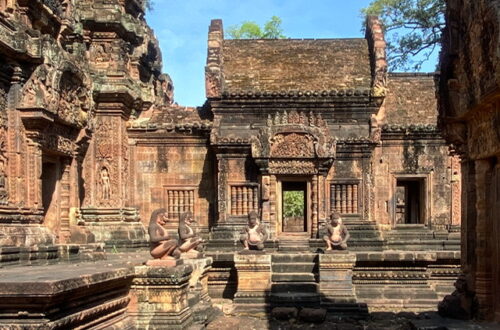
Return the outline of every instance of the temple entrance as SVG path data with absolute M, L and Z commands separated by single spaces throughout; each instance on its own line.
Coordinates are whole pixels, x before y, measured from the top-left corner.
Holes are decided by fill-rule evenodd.
M 44 224 L 57 235 L 59 235 L 61 224 L 61 214 L 66 213 L 61 208 L 63 200 L 61 193 L 63 189 L 61 186 L 61 181 L 64 168 L 61 161 L 61 157 L 44 155 L 42 163 L 42 173 L 41 177 L 42 189 L 42 203 L 44 214 Z
M 282 184 L 282 194 L 281 198 L 282 202 L 282 233 L 307 233 L 307 182 L 303 181 L 284 181 Z
M 425 206 L 425 198 L 424 183 L 422 179 L 416 178 L 406 178 L 402 179 L 397 179 L 396 192 L 396 224 L 424 224 L 425 222 L 424 210 Z

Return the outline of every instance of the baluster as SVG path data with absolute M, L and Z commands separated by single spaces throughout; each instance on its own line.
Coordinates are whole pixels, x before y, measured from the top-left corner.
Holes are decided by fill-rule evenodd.
M 194 213 L 194 190 L 190 190 L 189 195 L 189 199 L 190 211 Z
M 237 215 L 242 215 L 243 211 L 242 208 L 243 210 L 242 204 L 243 198 L 242 193 L 243 195 L 243 191 L 241 186 L 238 186 L 237 189 Z
M 172 218 L 174 214 L 174 206 L 173 193 L 170 189 L 168 192 L 167 190 L 168 198 L 168 217 L 171 218 Z
M 352 203 L 353 207 L 353 213 L 358 213 L 358 186 L 359 185 L 355 184 L 353 186 L 353 198 Z
M 178 218 L 179 216 L 179 192 L 176 190 L 173 191 L 174 201 L 174 211 L 173 213 L 175 218 Z
M 346 212 L 350 214 L 351 212 L 352 214 L 352 185 L 350 184 L 349 184 L 345 186 L 347 186 L 347 205 Z
M 257 212 L 258 212 L 259 206 L 258 208 L 259 203 L 258 196 L 258 187 L 254 187 L 253 190 L 253 210 Z
M 244 214 L 248 214 L 248 188 L 245 186 L 242 187 L 243 193 L 243 202 L 242 213 Z
M 347 191 L 346 186 L 347 185 L 343 184 L 341 186 L 341 209 L 340 213 L 344 214 L 346 213 L 346 209 Z
M 335 209 L 337 212 L 341 212 L 341 186 L 337 184 L 336 183 L 335 188 L 336 195 L 335 198 L 336 198 L 335 203 Z
M 237 190 L 235 186 L 231 186 L 231 214 L 236 215 L 237 209 Z
M 254 196 L 253 195 L 253 187 L 247 187 L 248 201 L 248 213 L 252 211 L 253 211 L 253 200 Z

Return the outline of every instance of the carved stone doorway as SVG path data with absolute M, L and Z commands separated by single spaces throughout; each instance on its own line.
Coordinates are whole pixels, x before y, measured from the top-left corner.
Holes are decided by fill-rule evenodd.
M 302 233 L 307 232 L 307 183 L 303 181 L 284 181 L 282 184 L 282 233 Z
M 69 201 L 69 193 L 68 168 L 69 160 L 65 157 L 44 154 L 42 158 L 41 191 L 41 197 L 44 216 L 44 225 L 47 227 L 60 239 L 63 231 L 69 231 L 68 225 Z
M 279 180 L 277 185 L 278 191 L 277 197 L 279 229 L 280 236 L 289 236 L 304 237 L 309 235 L 310 221 L 310 184 L 307 179 L 295 178 L 284 178 Z
M 425 224 L 425 193 L 423 180 L 411 178 L 405 178 L 403 179 L 397 179 L 396 192 L 396 224 Z

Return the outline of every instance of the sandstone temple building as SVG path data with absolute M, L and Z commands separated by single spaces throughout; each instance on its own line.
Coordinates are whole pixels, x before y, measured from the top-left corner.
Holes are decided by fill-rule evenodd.
M 472 165 L 473 159 L 492 156 L 499 145 L 482 136 L 494 118 L 493 108 L 485 106 L 489 117 L 465 117 L 446 127 L 447 141 L 453 143 L 452 153 L 438 126 L 437 74 L 388 72 L 384 35 L 378 18 L 368 17 L 365 38 L 330 39 L 226 40 L 221 20 L 213 20 L 209 25 L 206 70 L 206 102 L 195 109 L 174 104 L 174 85 L 167 74 L 163 74 L 160 47 L 144 18 L 144 0 L 0 0 L 0 274 L 0 323 L 26 325 L 46 322 L 48 327 L 111 325 L 145 322 L 139 292 L 153 274 L 135 271 L 129 264 L 105 270 L 85 265 L 78 271 L 49 271 L 37 280 L 17 275 L 29 265 L 34 273 L 73 262 L 98 261 L 106 255 L 140 253 L 148 248 L 147 229 L 151 212 L 159 208 L 167 209 L 167 229 L 176 233 L 180 214 L 189 211 L 195 216 L 198 231 L 207 241 L 205 255 L 210 259 L 202 275 L 202 299 L 223 297 L 254 310 L 281 305 L 327 306 L 331 311 L 434 311 L 439 301 L 452 292 L 460 270 L 460 232 L 478 236 L 478 245 L 464 244 L 462 263 L 468 263 L 477 249 L 477 267 L 489 267 L 486 257 L 489 247 L 479 242 L 488 229 L 479 219 L 461 228 L 461 212 L 488 212 L 485 204 L 472 211 L 479 190 L 461 181 L 494 182 L 495 157 Z M 326 303 L 320 258 L 326 221 L 332 211 L 338 211 L 351 234 L 348 259 L 338 267 L 348 267 L 349 281 L 342 288 L 346 304 Z M 265 248 L 270 266 L 255 265 L 250 270 L 269 272 L 269 291 L 258 293 L 242 290 L 236 253 L 241 250 L 240 233 L 251 211 L 256 211 L 270 234 Z M 459 91 L 462 84 L 448 79 L 449 101 L 439 118 L 455 117 L 460 106 L 470 104 Z M 469 149 L 471 160 L 461 164 L 463 120 L 478 121 L 475 149 Z M 478 271 L 476 288 L 482 308 L 490 308 L 492 296 L 484 292 L 498 281 L 498 268 L 495 283 Z M 181 327 L 197 319 L 187 305 L 166 318 Z M 34 297 L 50 297 L 50 302 L 41 301 Z M 480 176 L 478 171 L 487 171 L 491 176 Z M 485 72 L 499 72 L 494 66 Z M 454 74 L 446 70 L 447 79 Z

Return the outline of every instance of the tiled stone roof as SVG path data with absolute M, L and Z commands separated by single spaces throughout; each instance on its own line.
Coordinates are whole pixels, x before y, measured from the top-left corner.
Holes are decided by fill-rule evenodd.
M 371 73 L 369 49 L 366 39 L 356 38 L 358 39 L 303 39 L 223 40 L 223 52 L 222 69 L 224 77 L 224 90 L 228 92 L 241 91 L 256 91 L 325 90 L 354 88 L 358 89 L 371 88 Z

